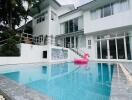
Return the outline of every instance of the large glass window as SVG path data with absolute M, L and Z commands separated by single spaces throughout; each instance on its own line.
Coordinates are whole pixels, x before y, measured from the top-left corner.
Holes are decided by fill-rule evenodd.
M 77 18 L 75 19 L 74 20 L 74 31 L 78 31 L 78 18 Z
M 78 18 L 74 18 L 76 19 L 73 19 L 64 23 L 64 25 L 65 33 L 69 33 L 78 31 L 79 30 L 78 26 L 79 22 L 78 24 Z
M 105 59 L 125 59 L 132 60 L 131 45 L 131 40 L 132 40 L 128 33 L 122 32 L 124 33 L 115 33 L 114 37 L 112 34 L 112 37 L 105 38 L 101 38 L 101 36 L 97 36 L 97 58 L 100 59 L 100 58 Z M 111 37 L 111 34 L 110 35 Z
M 74 31 L 73 28 L 73 20 L 70 20 L 69 23 L 69 32 L 73 32 Z
M 110 59 L 116 59 L 116 44 L 115 39 L 110 39 L 112 40 L 109 40 L 110 53 Z

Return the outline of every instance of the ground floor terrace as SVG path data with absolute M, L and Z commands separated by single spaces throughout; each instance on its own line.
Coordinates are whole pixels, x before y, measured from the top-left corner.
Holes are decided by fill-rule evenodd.
M 132 60 L 132 31 L 116 31 L 118 32 L 99 33 L 86 35 L 84 34 L 73 34 L 75 35 L 68 34 L 63 36 L 57 37 L 57 45 L 67 48 L 71 48 L 80 49 L 85 52 L 89 52 L 91 55 L 90 59 L 107 60 L 119 60 L 123 61 L 124 60 Z

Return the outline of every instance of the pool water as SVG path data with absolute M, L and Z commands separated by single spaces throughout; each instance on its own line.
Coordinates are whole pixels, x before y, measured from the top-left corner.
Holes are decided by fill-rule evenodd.
M 39 65 L 35 67 L 29 67 L 24 65 L 24 67 L 19 69 L 14 70 L 10 72 L 8 70 L 7 74 L 6 71 L 3 73 L 1 74 L 9 78 L 27 86 L 35 90 L 45 94 L 51 97 L 55 100 L 109 100 L 111 88 L 112 75 L 114 66 L 116 66 L 114 64 L 98 63 L 90 63 L 86 65 L 76 65 L 73 63 L 63 63 L 59 64 L 51 64 Z

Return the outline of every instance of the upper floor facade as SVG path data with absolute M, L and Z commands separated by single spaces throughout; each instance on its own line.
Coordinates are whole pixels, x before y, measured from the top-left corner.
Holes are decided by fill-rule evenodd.
M 33 32 L 34 36 L 39 37 L 37 36 L 46 35 L 50 36 L 52 35 L 53 37 L 58 36 L 72 34 L 74 33 L 75 34 L 82 32 L 84 34 L 90 34 L 99 33 L 107 31 L 111 31 L 124 29 L 124 28 L 128 30 L 132 28 L 132 0 L 94 0 L 75 9 L 76 8 L 72 5 L 67 5 L 63 6 L 58 3 L 57 1 L 53 0 L 46 0 L 40 4 L 40 9 L 41 9 L 38 13 L 37 9 L 34 8 L 30 11 L 32 12 L 31 14 L 33 17 Z M 42 40 L 44 39 L 43 37 Z

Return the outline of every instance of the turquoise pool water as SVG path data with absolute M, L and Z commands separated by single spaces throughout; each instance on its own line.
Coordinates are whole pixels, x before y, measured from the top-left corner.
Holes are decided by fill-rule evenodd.
M 27 86 L 35 90 L 45 94 L 51 97 L 56 100 L 109 100 L 110 93 L 111 89 L 111 84 L 113 69 L 115 65 L 114 64 L 98 63 L 90 63 L 86 65 L 76 65 L 73 63 L 64 63 L 60 64 L 50 64 L 40 65 L 36 65 L 36 67 L 28 67 L 28 65 L 20 68 L 21 69 L 12 70 L 10 73 L 9 70 L 6 74 L 6 70 L 3 75 L 9 78 Z

